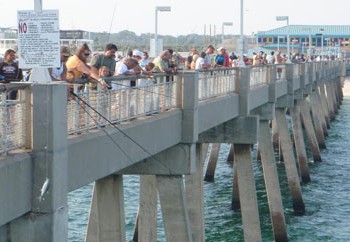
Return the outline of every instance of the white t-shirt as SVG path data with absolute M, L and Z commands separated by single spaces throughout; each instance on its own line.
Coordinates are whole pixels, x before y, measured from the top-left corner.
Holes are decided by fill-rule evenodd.
M 52 71 L 51 76 L 55 78 L 56 79 L 61 80 L 61 74 L 62 74 L 64 70 L 63 64 L 61 61 L 61 66 L 58 68 L 52 68 Z
M 130 87 L 130 81 L 128 80 L 123 80 L 125 81 L 119 80 L 115 81 L 112 81 L 112 90 L 119 90 L 124 89 Z M 116 76 L 125 74 L 126 72 L 130 72 L 130 71 L 127 66 L 123 61 L 120 61 L 116 63 L 115 71 L 114 75 Z
M 205 62 L 204 58 L 200 57 L 196 60 L 195 68 L 196 70 L 201 69 L 202 69 L 202 67 Z

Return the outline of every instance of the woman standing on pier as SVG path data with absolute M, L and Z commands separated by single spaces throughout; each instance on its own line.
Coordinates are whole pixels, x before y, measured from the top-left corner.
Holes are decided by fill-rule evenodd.
M 89 47 L 85 42 L 84 44 L 80 46 L 75 54 L 69 58 L 66 64 L 67 68 L 67 79 L 70 79 L 74 80 L 79 79 L 83 79 L 90 76 L 89 81 L 90 81 L 94 83 L 98 83 L 102 85 L 102 86 L 104 90 L 107 86 L 106 82 L 93 72 L 89 66 L 87 64 L 87 60 L 91 53 L 91 51 Z

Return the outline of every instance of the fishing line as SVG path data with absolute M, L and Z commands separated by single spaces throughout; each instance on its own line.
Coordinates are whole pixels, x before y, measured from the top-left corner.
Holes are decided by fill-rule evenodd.
M 105 133 L 112 141 L 122 152 L 128 159 L 132 161 L 131 157 L 124 151 L 121 147 L 111 136 L 106 130 L 102 128 L 102 129 Z M 81 105 L 81 106 L 83 109 L 96 124 L 99 125 L 98 121 L 94 118 L 92 114 L 88 111 L 84 105 Z M 84 103 L 84 104 L 88 104 L 87 103 L 86 101 L 85 103 L 84 100 L 79 97 L 76 94 L 75 96 L 79 98 L 78 99 L 84 102 Z M 94 110 L 93 108 L 92 110 Z M 97 111 L 96 113 L 98 113 Z
M 115 124 L 108 119 L 97 110 L 84 100 L 72 91 L 71 90 L 71 94 L 76 97 L 80 101 L 97 114 L 111 125 L 131 141 L 143 151 L 166 168 L 169 172 L 170 175 L 172 175 L 171 169 L 164 164 L 163 162 L 158 159 L 147 150 L 135 140 L 130 136 L 127 134 Z M 107 132 L 103 127 L 102 129 L 106 134 L 121 151 L 126 155 L 128 159 L 132 161 L 131 157 L 126 154 L 126 153 Z M 98 124 L 98 122 L 92 116 L 84 107 L 84 111 Z
M 134 89 L 143 91 L 146 93 L 150 93 L 158 95 L 161 97 L 169 98 L 171 99 L 170 101 L 176 100 L 177 98 L 173 96 L 177 96 L 175 95 L 167 95 L 160 92 L 150 91 L 152 90 L 146 90 L 147 88 L 146 89 L 135 86 L 136 87 L 131 87 Z M 212 69 L 208 69 L 208 71 L 200 72 L 201 73 L 210 73 L 213 71 L 221 71 L 219 72 L 225 71 L 218 68 L 210 68 Z M 115 85 L 127 88 L 131 88 L 129 87 L 131 86 L 120 83 L 117 82 L 119 81 L 113 81 L 113 85 L 114 83 Z M 226 129 L 231 130 L 233 131 L 234 129 L 230 127 L 226 127 Z M 150 77 L 155 81 L 156 81 L 155 77 Z M 170 85 L 170 87 L 164 86 L 167 88 L 172 88 Z M 233 74 L 233 76 L 237 76 L 237 74 Z M 228 92 L 227 94 L 223 94 L 223 96 L 229 94 Z M 166 82 L 163 84 L 167 84 L 168 83 Z M 174 83 L 172 82 L 168 82 L 169 83 Z M 152 85 L 148 86 L 151 87 L 152 87 Z M 214 76 L 216 75 L 212 75 L 210 76 Z M 107 80 L 109 79 L 111 78 L 107 78 Z M 141 78 L 136 78 L 139 79 Z M 218 75 L 217 77 L 219 77 Z M 145 87 L 147 87 L 146 85 Z

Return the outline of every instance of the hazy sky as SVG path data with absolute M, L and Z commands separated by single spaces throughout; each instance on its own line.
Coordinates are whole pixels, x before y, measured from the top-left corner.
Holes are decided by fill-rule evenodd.
M 193 33 L 204 34 L 204 24 L 209 36 L 209 26 L 212 25 L 212 36 L 216 25 L 216 34 L 222 34 L 222 22 L 233 22 L 234 26 L 226 26 L 224 30 L 225 34 L 240 34 L 240 0 L 220 0 L 216 1 L 208 0 L 98 0 L 94 1 L 88 0 L 42 0 L 44 9 L 59 9 L 60 17 L 60 29 L 79 29 L 96 32 L 104 31 L 113 33 L 125 30 L 129 30 L 138 33 L 155 33 L 155 6 L 171 6 L 171 12 L 158 12 L 158 35 L 167 34 L 175 36 Z M 350 0 L 333 0 L 329 1 L 319 0 L 244 0 L 244 34 L 260 31 L 267 30 L 286 25 L 285 21 L 277 22 L 274 17 L 284 15 L 289 16 L 289 24 L 332 25 L 350 25 Z M 17 10 L 32 10 L 34 6 L 34 0 L 14 0 L 10 1 L 0 0 L 0 27 L 12 27 L 17 25 Z

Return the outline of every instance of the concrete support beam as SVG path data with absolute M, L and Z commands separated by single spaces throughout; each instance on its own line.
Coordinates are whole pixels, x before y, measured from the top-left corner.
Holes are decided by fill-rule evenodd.
M 90 205 L 90 209 L 88 221 L 87 230 L 85 241 L 86 242 L 92 242 L 99 241 L 99 230 L 98 219 L 97 202 L 97 198 L 96 183 L 95 183 L 93 188 L 91 201 Z
M 138 220 L 138 242 L 157 242 L 157 207 L 158 195 L 156 177 L 152 175 L 144 175 L 140 177 L 140 204 L 137 222 Z
M 195 165 L 195 144 L 178 144 L 157 154 L 152 156 L 124 169 L 118 172 L 118 174 L 130 174 L 153 175 L 175 175 L 190 174 L 194 172 L 196 168 Z
M 67 86 L 60 84 L 34 84 L 32 87 L 32 118 L 33 122 L 32 133 L 32 167 L 33 171 L 32 190 L 32 204 L 31 213 L 24 216 L 12 222 L 10 225 L 11 237 L 12 241 L 24 242 L 51 241 L 51 242 L 68 241 L 68 226 L 67 221 L 68 219 L 67 206 L 67 113 L 66 94 Z
M 177 242 L 182 241 L 191 242 L 193 241 L 191 228 L 188 211 L 187 200 L 185 193 L 183 178 L 182 176 L 156 176 L 160 202 L 164 225 L 166 240 L 168 242 Z
M 258 116 L 252 116 L 239 117 L 229 121 L 225 122 L 225 123 L 200 134 L 198 143 L 234 143 L 249 144 L 253 144 L 257 143 L 258 137 L 258 120 L 259 120 Z
M 293 69 L 293 64 L 286 64 L 286 70 L 287 88 L 287 94 L 286 94 L 281 97 L 277 98 L 276 104 L 276 108 L 280 108 L 291 107 L 294 105 L 294 94 Z
M 261 233 L 259 216 L 256 193 L 254 174 L 253 173 L 252 160 L 250 146 L 249 144 L 234 144 L 235 156 L 235 164 L 237 164 L 237 173 L 238 185 L 240 193 L 240 202 L 241 208 L 244 237 L 244 242 L 257 242 L 261 241 Z
M 260 120 L 273 120 L 275 116 L 275 103 L 270 103 L 270 102 L 263 105 L 262 105 L 258 108 L 251 111 L 251 114 L 254 115 L 258 115 Z
M 342 103 L 342 100 L 341 95 L 339 91 L 338 86 L 340 82 L 340 77 L 336 77 L 334 80 L 333 78 L 334 82 L 334 91 L 335 93 L 338 106 L 338 110 L 339 109 Z
M 300 183 L 294 155 L 293 147 L 288 129 L 287 122 L 285 114 L 285 110 L 279 107 L 276 111 L 276 119 L 279 133 L 280 137 L 281 145 L 284 161 L 288 182 L 289 187 L 291 195 L 293 207 L 295 214 L 305 214 L 305 206 L 303 201 Z
M 239 115 L 241 116 L 245 116 L 249 114 L 250 108 L 249 96 L 250 86 L 250 68 L 240 68 L 238 74 L 238 81 L 237 79 L 235 83 L 236 85 L 235 89 L 239 94 Z
M 204 205 L 204 200 L 203 175 L 203 169 L 206 156 L 208 148 L 208 144 L 196 144 L 196 156 L 197 168 L 195 173 L 191 175 L 186 175 L 185 178 L 187 201 L 189 212 L 189 217 L 191 224 L 192 231 L 193 237 L 193 242 L 201 242 L 205 241 L 205 229 L 204 220 L 205 222 L 204 216 L 205 212 Z
M 241 207 L 239 194 L 238 177 L 237 170 L 238 170 L 237 166 L 237 162 L 234 162 L 233 165 L 233 177 L 232 192 L 231 209 L 234 211 L 236 211 L 240 209 Z M 234 145 L 232 145 L 232 146 L 234 150 Z
M 227 163 L 232 164 L 233 164 L 234 160 L 234 145 L 232 144 L 231 143 L 230 148 L 227 158 Z
M 317 94 L 315 92 L 311 94 L 310 97 L 309 102 L 310 100 L 311 113 L 313 118 L 313 122 L 315 129 L 316 138 L 320 149 L 325 149 L 326 147 L 325 138 L 322 126 L 322 122 L 321 110 L 319 110 Z
M 259 146 L 262 162 L 265 184 L 267 193 L 268 201 L 274 236 L 274 241 L 279 242 L 284 242 L 288 241 L 284 211 L 282 201 L 277 170 L 272 142 L 272 139 L 268 120 L 260 120 L 260 125 Z
M 125 232 L 124 200 L 123 191 L 123 177 L 120 175 L 111 175 L 95 182 L 90 211 L 89 221 L 86 239 L 86 242 L 100 241 L 101 242 L 111 242 L 113 241 L 124 242 L 126 237 Z
M 312 121 L 308 104 L 306 100 L 298 100 L 296 104 L 300 107 L 301 117 L 302 122 L 305 128 L 306 133 L 309 143 L 312 155 L 315 162 L 320 162 L 322 161 L 319 147 L 317 141 Z
M 275 103 L 277 99 L 276 94 L 276 89 L 277 73 L 277 69 L 275 65 L 269 65 L 265 68 L 267 68 L 267 78 L 269 86 L 269 102 L 274 103 Z
M 182 117 L 182 143 L 196 143 L 198 136 L 198 72 L 185 72 L 183 74 L 182 85 L 183 89 L 182 90 L 182 99 L 177 98 L 183 102 L 179 105 L 182 109 L 183 116 Z
M 337 100 L 335 86 L 335 80 L 331 80 L 333 81 L 330 81 L 330 88 L 332 100 L 333 105 L 335 113 L 338 113 L 339 106 Z
M 336 112 L 335 107 L 333 100 L 332 85 L 330 82 L 328 82 L 324 85 L 326 85 L 326 90 L 327 104 L 329 109 L 329 113 L 330 119 L 331 121 L 335 120 L 335 116 Z
M 0 227 L 0 241 L 9 241 L 8 236 L 8 229 L 9 231 L 8 225 L 4 225 Z
M 327 119 L 327 114 L 325 112 L 324 108 L 322 106 L 322 99 L 320 93 L 320 89 L 318 86 L 315 91 L 316 99 L 316 103 L 318 111 L 319 109 L 320 120 L 324 136 L 326 137 L 328 136 Z
M 210 154 L 206 172 L 205 174 L 204 181 L 211 182 L 213 182 L 214 181 L 215 173 L 216 168 L 219 155 L 219 153 L 221 145 L 220 143 L 212 143 L 211 146 Z
M 319 87 L 319 91 L 321 100 L 321 104 L 325 117 L 328 130 L 330 127 L 330 108 L 329 110 L 327 99 L 325 85 L 324 83 L 320 83 L 322 84 Z
M 298 163 L 299 165 L 299 172 L 303 183 L 307 183 L 311 181 L 308 166 L 308 162 L 305 145 L 304 139 L 301 122 L 300 115 L 300 108 L 297 104 L 296 106 L 289 109 L 291 118 L 292 118 L 292 126 L 294 141 Z

